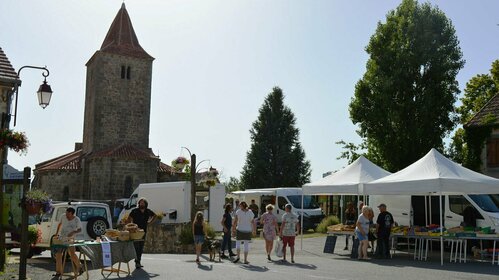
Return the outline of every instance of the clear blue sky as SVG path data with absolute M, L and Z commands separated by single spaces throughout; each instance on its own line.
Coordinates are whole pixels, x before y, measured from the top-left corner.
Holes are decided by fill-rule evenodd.
M 198 155 L 198 160 L 210 159 L 213 166 L 219 168 L 225 177 L 239 176 L 250 144 L 249 130 L 265 97 L 275 85 L 281 87 L 286 95 L 285 102 L 296 115 L 301 141 L 312 168 L 312 180 L 320 179 L 322 173 L 342 168 L 347 162 L 336 159 L 342 149 L 334 143 L 341 139 L 358 143 L 360 139 L 355 132 L 356 128 L 349 119 L 348 107 L 356 82 L 362 77 L 368 57 L 364 50 L 379 21 L 384 21 L 386 13 L 402 2 L 393 0 L 375 1 L 292 1 L 260 0 L 246 1 L 130 0 L 125 3 L 142 47 L 155 58 L 153 66 L 150 147 L 165 163 L 182 154 L 180 147 L 185 145 Z M 42 80 L 41 71 L 23 70 L 19 99 L 18 124 L 15 130 L 26 131 L 31 143 L 27 156 L 20 156 L 13 152 L 9 152 L 9 163 L 19 169 L 56 157 L 73 150 L 75 142 L 82 142 L 86 71 L 85 64 L 101 44 L 123 1 L 73 0 L 1 0 L 0 5 L 0 45 L 16 69 L 24 65 L 47 65 L 51 72 L 48 81 L 55 91 L 50 106 L 43 110 L 38 106 L 35 92 Z M 456 1 L 431 1 L 446 13 L 455 26 L 467 64 L 458 75 L 461 90 L 472 76 L 489 71 L 492 61 L 499 58 L 499 1 Z

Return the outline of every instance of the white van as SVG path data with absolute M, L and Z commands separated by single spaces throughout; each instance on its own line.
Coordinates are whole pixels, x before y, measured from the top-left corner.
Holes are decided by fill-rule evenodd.
M 142 197 L 146 198 L 148 202 L 148 208 L 157 213 L 163 212 L 167 215 L 162 219 L 161 223 L 185 223 L 190 222 L 190 207 L 191 185 L 191 181 L 178 181 L 176 182 L 166 182 L 141 184 L 137 187 L 128 200 L 119 216 L 118 222 L 120 221 L 134 209 L 137 207 L 137 201 Z M 215 231 L 222 231 L 223 229 L 220 223 L 223 216 L 223 209 L 225 202 L 225 187 L 221 184 L 217 184 L 204 191 L 196 191 L 196 204 L 197 208 L 203 209 L 206 218 Z
M 387 211 L 392 213 L 395 221 L 400 225 L 416 225 L 423 226 L 429 224 L 439 224 L 439 196 L 435 195 L 430 197 L 421 196 L 393 195 L 371 195 L 369 198 L 369 203 L 375 210 L 377 215 L 379 211 L 376 206 L 384 202 L 387 206 Z M 446 195 L 442 197 L 442 206 L 444 210 L 443 220 L 445 228 L 450 228 L 458 226 L 463 222 L 463 212 L 468 207 L 473 207 L 477 218 L 477 227 L 490 227 L 499 232 L 499 194 L 493 194 L 467 195 Z M 427 216 L 425 218 L 425 208 Z
M 293 213 L 301 217 L 301 207 L 302 195 L 303 193 L 301 188 L 267 188 L 265 189 L 250 189 L 243 191 L 236 191 L 229 194 L 229 196 L 240 201 L 244 201 L 250 205 L 253 198 L 259 209 L 258 217 L 259 216 L 264 213 L 266 205 L 271 204 L 274 206 L 274 213 L 277 217 L 280 224 L 282 216 L 285 212 L 284 208 L 286 204 L 291 204 Z M 325 216 L 313 197 L 309 195 L 305 195 L 303 198 L 303 226 L 304 230 L 315 229 Z

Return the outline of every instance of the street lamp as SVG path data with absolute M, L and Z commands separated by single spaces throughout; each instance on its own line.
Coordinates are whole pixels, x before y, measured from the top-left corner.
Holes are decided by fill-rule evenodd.
M 16 82 L 14 85 L 15 102 L 14 117 L 14 127 L 16 124 L 18 98 L 18 94 L 21 81 L 20 80 L 20 74 L 22 70 L 26 68 L 43 70 L 42 74 L 44 78 L 43 84 L 39 88 L 37 92 L 39 104 L 44 110 L 48 106 L 52 95 L 52 90 L 49 84 L 47 84 L 46 79 L 49 75 L 49 71 L 46 67 L 42 67 L 26 65 L 20 68 L 17 73 Z M 26 209 L 22 206 L 21 235 L 21 255 L 19 269 L 19 279 L 23 280 L 26 279 L 27 238 L 28 222 L 28 215 Z M 0 217 L 3 217 L 3 191 L 4 179 L 3 168 L 7 161 L 7 147 L 3 147 L 0 156 Z M 2 114 L 0 126 L 0 130 L 8 129 L 11 116 L 10 112 L 11 102 L 11 96 L 7 96 L 6 101 L 6 113 Z M 22 201 L 24 206 L 25 195 L 29 189 L 29 178 L 31 171 L 28 166 L 24 171 L 23 196 Z M 0 248 L 5 248 L 5 233 L 2 226 L 0 226 Z M 0 266 L 5 265 L 5 257 L 0 255 Z
M 195 214 L 195 208 L 196 188 L 196 171 L 200 164 L 210 160 L 203 160 L 197 164 L 196 163 L 196 155 L 191 153 L 191 151 L 186 147 L 180 147 L 183 149 L 187 150 L 190 156 L 190 163 L 191 191 L 190 206 L 191 216 L 191 220 L 193 223 L 196 212 Z
M 19 80 L 20 74 L 24 68 L 37 69 L 45 71 L 42 74 L 44 78 L 43 82 L 40 86 L 37 92 L 39 103 L 40 106 L 44 109 L 49 105 L 51 97 L 53 92 L 49 84 L 47 84 L 46 77 L 48 77 L 50 73 L 46 66 L 44 67 L 31 66 L 27 65 L 20 68 L 17 74 L 17 80 Z M 16 126 L 17 113 L 18 95 L 19 87 L 19 83 L 16 83 L 14 91 L 16 98 L 14 113 L 14 126 Z

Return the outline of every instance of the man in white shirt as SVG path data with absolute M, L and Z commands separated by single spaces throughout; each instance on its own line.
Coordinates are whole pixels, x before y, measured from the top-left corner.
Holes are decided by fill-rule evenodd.
M 71 207 L 67 207 L 65 215 L 61 217 L 60 223 L 58 225 L 55 238 L 57 238 L 66 242 L 75 238 L 76 234 L 81 232 L 82 226 L 80 219 L 75 215 L 75 209 Z M 65 269 L 62 266 L 62 250 L 56 250 L 56 274 L 53 275 L 56 277 L 61 277 Z M 69 247 L 68 252 L 70 256 L 72 261 L 80 275 L 82 274 L 82 266 L 76 254 L 74 247 Z

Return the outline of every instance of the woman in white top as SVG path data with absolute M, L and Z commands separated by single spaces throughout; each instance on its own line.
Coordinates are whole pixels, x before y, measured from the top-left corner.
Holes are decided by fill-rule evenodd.
M 358 259 L 362 259 L 367 260 L 369 259 L 367 254 L 368 246 L 369 246 L 368 242 L 369 224 L 370 226 L 369 216 L 369 212 L 371 208 L 368 206 L 363 206 L 362 209 L 362 214 L 359 215 L 356 225 L 355 233 L 360 242 L 358 250 Z
M 236 263 L 240 261 L 240 251 L 241 243 L 244 243 L 244 264 L 250 264 L 247 260 L 247 256 L 249 251 L 249 243 L 251 239 L 256 233 L 256 228 L 254 220 L 254 213 L 248 209 L 248 204 L 244 201 L 240 203 L 240 209 L 236 211 L 235 217 L 233 222 L 232 231 L 232 235 L 236 237 L 236 259 L 232 262 Z

